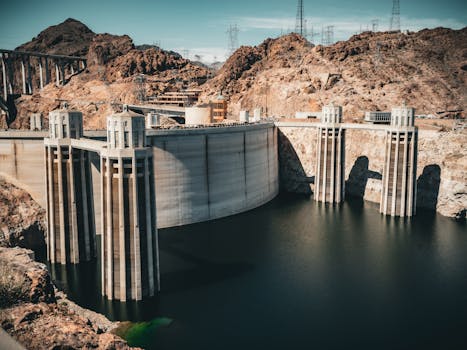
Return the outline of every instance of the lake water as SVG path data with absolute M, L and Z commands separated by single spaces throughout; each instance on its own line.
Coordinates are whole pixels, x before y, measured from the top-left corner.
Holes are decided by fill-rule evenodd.
M 420 212 L 412 219 L 387 218 L 379 214 L 377 205 L 352 199 L 336 207 L 317 204 L 311 199 L 298 196 L 281 195 L 269 204 L 247 213 L 211 222 L 170 229 L 160 230 L 161 293 L 157 298 L 139 303 L 108 302 L 100 296 L 99 262 L 95 262 L 67 268 L 52 266 L 52 274 L 57 284 L 68 292 L 69 297 L 81 305 L 102 313 L 115 320 L 148 321 L 163 317 L 173 320 L 169 326 L 160 326 L 155 323 L 145 324 L 129 338 L 130 343 L 152 349 L 430 349 L 467 349 L 467 225 L 429 212 Z

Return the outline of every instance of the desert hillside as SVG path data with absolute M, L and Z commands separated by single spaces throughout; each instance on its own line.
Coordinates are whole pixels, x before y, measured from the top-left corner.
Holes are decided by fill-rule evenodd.
M 297 34 L 292 34 L 274 39 L 268 39 L 256 47 L 241 47 L 227 61 L 216 76 L 205 85 L 205 99 L 221 91 L 230 98 L 232 114 L 237 114 L 240 109 L 267 108 L 270 115 L 281 116 L 293 115 L 297 110 L 319 111 L 322 105 L 331 101 L 344 106 L 344 112 L 347 116 L 360 117 L 365 110 L 387 110 L 403 101 L 417 109 L 418 113 L 435 114 L 455 114 L 465 109 L 467 98 L 466 85 L 467 73 L 467 28 L 460 30 L 439 28 L 412 33 L 366 32 L 330 46 L 313 45 Z
M 82 23 L 73 19 L 69 19 L 58 25 L 49 27 L 29 42 L 19 46 L 17 50 L 31 51 L 56 54 L 73 55 L 87 57 L 87 70 L 72 77 L 64 87 L 57 87 L 52 83 L 47 85 L 41 92 L 36 88 L 33 95 L 20 97 L 16 101 L 18 112 L 17 118 L 9 127 L 14 128 L 27 128 L 29 124 L 29 113 L 40 112 L 46 117 L 50 111 L 58 107 L 61 101 L 67 100 L 71 107 L 81 110 L 84 114 L 85 127 L 92 129 L 105 127 L 105 118 L 113 109 L 112 103 L 135 103 L 142 87 L 148 95 L 155 95 L 159 93 L 189 87 L 194 88 L 205 82 L 210 73 L 209 69 L 185 59 L 177 53 L 164 50 L 156 46 L 149 45 L 135 46 L 132 39 L 127 35 L 119 36 L 106 33 L 97 35 Z M 16 69 L 17 86 L 20 86 L 20 69 Z M 143 84 L 135 82 L 135 76 L 143 76 Z M 32 62 L 34 71 L 36 65 Z M 37 80 L 34 86 L 38 86 Z
M 85 128 L 93 129 L 105 127 L 105 118 L 114 108 L 114 103 L 133 103 L 138 101 L 138 94 L 142 88 L 147 96 L 187 88 L 203 88 L 202 101 L 207 101 L 221 91 L 229 100 L 229 110 L 232 119 L 237 118 L 240 110 L 261 107 L 271 116 L 292 116 L 297 111 L 319 111 L 324 104 L 332 101 L 344 107 L 345 120 L 361 119 L 365 110 L 388 110 L 404 101 L 417 109 L 417 114 L 435 114 L 439 116 L 465 116 L 467 71 L 467 28 L 456 30 L 440 28 L 412 33 L 366 32 L 330 46 L 315 46 L 297 34 L 290 34 L 274 39 L 268 39 L 256 47 L 243 46 L 232 55 L 210 80 L 212 71 L 200 64 L 183 58 L 177 53 L 163 50 L 151 45 L 136 46 L 128 35 L 96 34 L 79 21 L 69 19 L 62 23 L 48 28 L 31 41 L 17 48 L 23 50 L 86 56 L 89 62 L 86 71 L 72 77 L 63 88 L 50 84 L 41 91 L 36 89 L 34 95 L 17 98 L 18 117 L 9 127 L 16 128 L 28 128 L 30 113 L 41 112 L 45 117 L 64 100 L 84 113 Z M 135 77 L 144 76 L 144 84 L 137 84 Z

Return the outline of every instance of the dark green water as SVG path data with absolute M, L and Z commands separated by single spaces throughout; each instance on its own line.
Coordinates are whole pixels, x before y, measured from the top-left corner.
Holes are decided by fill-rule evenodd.
M 281 196 L 268 205 L 244 214 L 211 222 L 160 231 L 162 292 L 158 298 L 140 303 L 110 303 L 100 297 L 99 263 L 83 264 L 76 268 L 53 267 L 53 275 L 58 285 L 68 292 L 70 297 L 81 305 L 106 314 L 111 319 L 139 321 L 151 321 L 138 326 L 131 335 L 131 344 L 153 349 L 467 349 L 467 226 L 432 213 L 420 212 L 411 220 L 387 218 L 379 215 L 377 205 L 351 200 L 339 207 L 318 205 L 311 199 L 292 196 Z M 166 320 L 153 320 L 163 316 L 174 320 L 169 326 L 158 326 Z

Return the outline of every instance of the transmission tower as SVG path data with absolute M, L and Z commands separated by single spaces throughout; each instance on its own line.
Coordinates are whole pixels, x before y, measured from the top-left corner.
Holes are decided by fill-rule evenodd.
M 141 103 L 143 103 L 147 101 L 146 88 L 146 78 L 143 74 L 139 74 L 134 77 L 133 81 L 134 85 L 134 95 L 137 101 Z
M 322 33 L 322 37 L 321 42 L 323 46 L 327 46 L 332 44 L 334 41 L 334 26 L 327 26 L 323 28 L 321 32 Z
M 320 32 L 314 30 L 314 26 L 312 24 L 311 29 L 308 33 L 308 38 L 310 39 L 308 39 L 311 43 L 315 43 L 315 42 L 314 38 L 320 35 Z
M 295 32 L 303 36 L 306 34 L 304 28 L 305 30 L 304 13 L 304 7 L 303 0 L 299 0 L 298 2 L 297 9 L 297 14 L 296 21 Z
M 228 46 L 229 56 L 230 56 L 237 50 L 238 46 L 238 34 L 239 30 L 237 24 L 233 24 L 235 25 L 230 25 L 229 29 L 227 30 L 228 38 Z
M 301 34 L 306 40 L 307 38 L 309 33 L 308 32 L 307 25 L 307 21 L 305 18 L 303 26 L 303 34 Z
M 372 32 L 378 32 L 379 20 L 377 19 L 375 19 L 371 21 L 372 27 Z
M 395 31 L 399 32 L 400 30 L 400 1 L 398 0 L 393 0 L 393 4 L 392 13 L 390 24 L 390 31 Z
M 378 41 L 376 44 L 374 53 L 373 57 L 373 61 L 375 69 L 378 69 L 380 66 L 382 62 L 381 46 L 382 46 L 381 42 Z

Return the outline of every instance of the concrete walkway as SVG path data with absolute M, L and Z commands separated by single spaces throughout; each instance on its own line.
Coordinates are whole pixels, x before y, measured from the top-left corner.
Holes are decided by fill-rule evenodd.
M 25 348 L 14 340 L 12 337 L 1 328 L 0 329 L 0 349 L 11 350 L 25 350 Z

